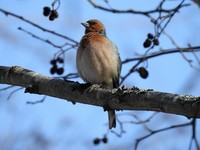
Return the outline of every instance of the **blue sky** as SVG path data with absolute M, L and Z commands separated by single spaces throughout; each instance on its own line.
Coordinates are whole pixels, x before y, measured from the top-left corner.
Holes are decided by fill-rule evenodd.
M 6 91 L 0 92 L 0 118 L 2 121 L 0 128 L 0 144 L 4 150 L 28 149 L 30 145 L 34 149 L 35 143 L 34 139 L 30 139 L 30 135 L 42 135 L 47 149 L 52 150 L 57 150 L 66 149 L 72 150 L 79 149 L 83 150 L 92 149 L 96 150 L 117 149 L 133 149 L 134 139 L 147 133 L 139 125 L 125 124 L 126 132 L 120 139 L 110 132 L 109 137 L 109 143 L 96 146 L 92 145 L 92 140 L 96 137 L 102 137 L 107 131 L 107 113 L 104 113 L 102 108 L 80 104 L 73 105 L 69 102 L 58 99 L 47 97 L 44 103 L 35 105 L 27 105 L 26 102 L 40 100 L 42 96 L 28 94 L 24 94 L 22 90 L 15 93 L 8 102 L 7 98 L 12 89 Z M 101 11 L 92 7 L 87 1 L 77 0 L 68 2 L 66 1 L 61 2 L 58 20 L 51 22 L 41 14 L 43 7 L 51 4 L 50 0 L 43 1 L 35 0 L 24 0 L 12 1 L 0 0 L 0 8 L 13 12 L 46 28 L 68 36 L 79 42 L 84 32 L 84 28 L 79 24 L 93 18 L 99 19 L 105 24 L 107 31 L 107 35 L 118 47 L 122 60 L 132 57 L 136 57 L 136 54 L 144 54 L 145 50 L 142 45 L 148 32 L 153 32 L 153 26 L 147 18 L 141 15 L 123 14 L 114 14 Z M 4 14 L 0 13 L 0 65 L 11 66 L 16 65 L 50 76 L 49 70 L 51 66 L 49 62 L 57 50 L 51 46 L 45 43 L 33 38 L 21 31 L 17 30 L 19 26 L 33 33 L 46 39 L 49 39 L 58 44 L 64 44 L 64 40 L 39 30 L 17 19 L 10 16 L 6 17 Z M 200 86 L 199 72 L 191 68 L 180 54 L 162 56 L 148 60 L 149 77 L 145 80 L 141 78 L 136 72 L 128 78 L 124 84 L 129 87 L 134 86 L 145 89 L 149 88 L 159 91 L 199 96 Z M 199 16 L 200 10 L 194 3 L 191 7 L 185 8 L 173 18 L 166 30 L 176 41 L 180 47 L 185 47 L 189 43 L 194 46 L 199 46 L 200 27 Z M 190 132 L 190 128 L 183 128 L 171 131 L 153 136 L 142 143 L 138 149 L 153 149 L 157 150 L 174 149 L 184 149 L 189 146 Z M 147 5 L 145 0 L 139 2 L 129 0 L 123 1 L 115 0 L 111 0 L 110 4 L 113 8 L 124 9 L 133 8 L 137 10 L 146 10 L 154 7 L 158 1 L 153 0 Z M 165 127 L 170 125 L 188 121 L 185 117 L 170 115 L 165 115 L 160 113 L 149 124 L 153 129 Z M 76 72 L 75 62 L 76 50 L 71 50 L 65 56 L 66 60 L 65 65 L 65 73 Z M 159 48 L 168 49 L 174 47 L 168 38 L 161 36 Z M 151 115 L 152 112 L 133 111 L 133 112 L 124 111 L 117 114 L 122 114 L 131 113 L 136 114 L 141 118 L 145 118 Z M 123 76 L 130 67 L 130 64 L 123 67 L 122 72 Z M 166 7 L 170 7 L 175 3 L 172 1 L 168 1 Z M 120 119 L 129 120 L 133 118 L 126 116 L 121 116 Z M 103 0 L 99 0 L 95 2 L 106 6 Z M 176 136 L 176 140 L 169 137 Z M 6 85 L 0 85 L 1 89 Z M 187 57 L 193 58 L 192 54 Z M 82 82 L 81 78 L 76 80 Z M 187 141 L 182 144 L 182 140 Z M 157 143 L 152 146 L 153 142 Z M 159 50 L 155 48 L 153 51 Z

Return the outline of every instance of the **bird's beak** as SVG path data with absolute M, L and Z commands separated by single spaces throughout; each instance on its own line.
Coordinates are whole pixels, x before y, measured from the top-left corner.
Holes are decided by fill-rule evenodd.
M 89 26 L 89 24 L 87 23 L 80 23 L 86 28 L 90 27 Z

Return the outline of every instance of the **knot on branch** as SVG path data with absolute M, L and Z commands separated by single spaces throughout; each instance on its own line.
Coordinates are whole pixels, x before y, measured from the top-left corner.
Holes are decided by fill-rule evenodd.
M 24 92 L 25 93 L 35 94 L 35 93 L 39 94 L 39 84 L 36 82 L 35 82 L 27 87 L 26 88 Z

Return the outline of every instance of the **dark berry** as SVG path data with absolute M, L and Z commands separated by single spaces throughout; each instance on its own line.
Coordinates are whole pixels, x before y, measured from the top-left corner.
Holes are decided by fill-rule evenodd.
M 59 75 L 63 74 L 64 70 L 64 68 L 60 67 L 62 68 L 58 68 L 57 71 L 58 76 Z
M 55 16 L 51 14 L 49 17 L 49 20 L 52 21 L 55 19 Z
M 55 18 L 59 18 L 57 17 L 59 16 L 57 11 L 56 10 L 52 10 L 51 12 L 51 16 L 52 14 Z
M 56 73 L 58 69 L 56 65 L 53 65 L 50 70 L 50 71 L 51 74 L 55 74 Z
M 159 40 L 158 39 L 154 39 L 153 41 L 154 45 L 158 46 L 159 44 Z
M 107 143 L 108 141 L 107 137 L 105 137 L 102 139 L 103 143 Z
M 141 67 L 137 70 L 140 75 L 143 79 L 146 79 L 147 78 L 149 73 L 148 72 L 144 67 Z
M 63 63 L 64 62 L 63 58 L 59 57 L 58 56 L 57 60 L 59 63 Z
M 96 145 L 100 143 L 100 139 L 99 138 L 95 138 L 93 141 L 94 144 Z
M 149 33 L 147 35 L 148 39 L 153 39 L 154 38 L 153 34 Z
M 49 62 L 53 65 L 56 65 L 57 60 L 53 59 Z
M 43 10 L 43 15 L 45 16 L 49 16 L 51 11 L 52 10 L 48 7 L 44 7 Z
M 144 43 L 143 44 L 144 48 L 147 48 L 151 46 L 152 42 L 150 39 L 146 39 Z
M 49 20 L 52 21 L 57 18 L 58 18 L 58 12 L 56 10 L 52 10 L 50 16 L 49 15 Z

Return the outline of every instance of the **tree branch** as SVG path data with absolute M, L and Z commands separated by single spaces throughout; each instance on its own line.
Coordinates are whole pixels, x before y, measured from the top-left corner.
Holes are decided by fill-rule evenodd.
M 73 39 L 68 37 L 68 36 L 63 35 L 51 30 L 49 30 L 31 21 L 23 17 L 13 13 L 0 8 L 0 12 L 4 13 L 7 17 L 9 15 L 11 16 L 21 20 L 39 29 L 45 32 L 47 32 L 57 36 L 65 39 L 77 45 L 78 45 L 78 42 Z
M 164 49 L 166 50 L 160 49 L 162 50 L 154 52 L 147 54 L 145 54 L 145 55 L 134 58 L 128 58 L 123 61 L 122 60 L 122 64 L 128 63 L 134 61 L 146 60 L 152 58 L 164 55 L 178 53 L 187 53 L 196 52 L 200 52 L 200 46 L 196 46 L 192 47 L 186 47 L 182 48 L 178 47 L 180 48 Z
M 49 96 L 55 97 L 70 101 L 74 103 L 76 102 L 86 104 L 92 105 L 99 106 L 106 108 L 118 110 L 142 110 L 155 111 L 181 115 L 191 118 L 200 118 L 200 97 L 196 97 L 189 95 L 182 95 L 159 92 L 151 90 L 142 90 L 135 87 L 131 88 L 126 88 L 122 87 L 117 89 L 102 89 L 97 85 L 89 86 L 85 84 L 80 84 L 77 82 L 70 81 L 66 81 L 59 79 L 54 79 L 40 74 L 17 66 L 11 67 L 0 66 L 0 84 L 5 84 L 14 85 L 18 86 L 25 87 L 25 92 L 37 94 L 43 94 Z
M 159 4 L 157 8 L 152 10 L 144 11 L 140 11 L 132 9 L 122 10 L 116 9 L 110 8 L 112 7 L 108 8 L 104 7 L 99 5 L 92 0 L 88 0 L 89 3 L 94 7 L 104 11 L 115 13 L 122 13 L 129 14 L 127 13 L 136 14 L 144 15 L 151 18 L 150 15 L 150 14 L 157 13 L 162 13 L 160 12 L 169 13 L 174 12 L 174 9 L 176 8 L 168 9 L 160 8 L 161 4 Z M 185 7 L 190 6 L 189 2 L 188 4 L 181 4 L 180 7 Z M 165 1 L 161 2 L 162 3 Z

